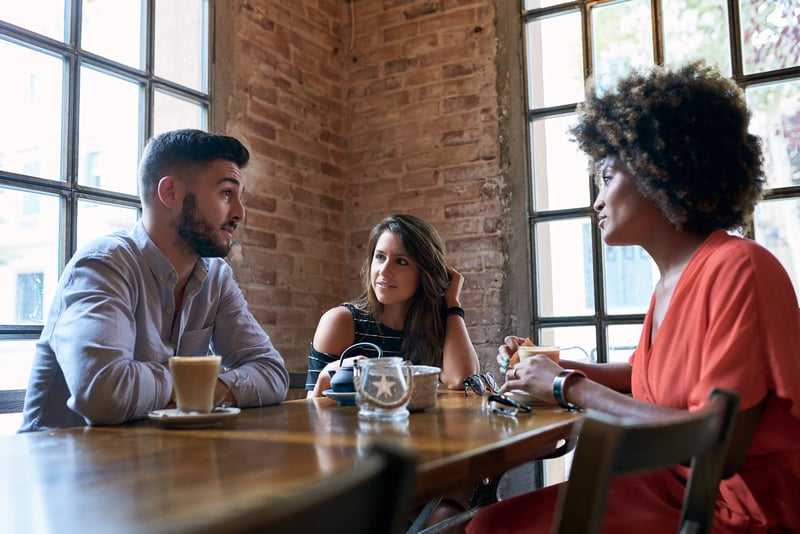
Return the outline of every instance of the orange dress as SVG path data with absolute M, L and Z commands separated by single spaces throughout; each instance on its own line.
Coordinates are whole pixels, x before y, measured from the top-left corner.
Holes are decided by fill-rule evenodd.
M 719 231 L 710 235 L 691 259 L 680 278 L 655 339 L 650 341 L 654 300 L 646 316 L 639 345 L 631 358 L 633 396 L 640 400 L 681 409 L 695 409 L 704 405 L 713 386 L 738 391 L 741 411 L 767 400 L 746 458 L 737 474 L 721 483 L 715 514 L 714 532 L 800 532 L 800 309 L 789 277 L 775 257 L 757 243 Z M 608 533 L 631 532 L 676 532 L 687 471 L 678 466 L 649 474 L 617 478 L 611 485 L 603 531 Z M 494 504 L 479 512 L 468 527 L 468 533 L 549 532 L 558 488 L 558 484 Z

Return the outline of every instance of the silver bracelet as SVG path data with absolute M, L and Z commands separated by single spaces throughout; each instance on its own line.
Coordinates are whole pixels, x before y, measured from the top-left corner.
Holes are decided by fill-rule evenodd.
M 564 396 L 564 387 L 567 379 L 573 376 L 580 376 L 584 377 L 588 376 L 582 371 L 573 369 L 566 369 L 556 376 L 553 383 L 553 395 L 557 403 L 561 408 L 572 411 L 580 411 L 581 408 L 574 404 L 568 402 Z

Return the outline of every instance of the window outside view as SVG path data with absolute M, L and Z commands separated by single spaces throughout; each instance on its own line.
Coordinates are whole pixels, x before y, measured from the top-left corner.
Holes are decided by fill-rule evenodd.
M 588 162 L 570 141 L 566 130 L 575 120 L 575 106 L 583 100 L 584 68 L 592 72 L 601 91 L 632 67 L 652 65 L 655 61 L 673 63 L 702 58 L 736 79 L 744 89 L 753 114 L 751 131 L 762 138 L 769 190 L 756 211 L 754 228 L 743 231 L 771 250 L 782 262 L 798 288 L 800 283 L 800 170 L 800 5 L 794 0 L 661 0 L 659 35 L 655 35 L 651 0 L 578 1 L 524 0 L 523 27 L 531 173 L 529 222 L 532 245 L 534 341 L 547 345 L 561 345 L 564 358 L 584 357 L 599 361 L 626 361 L 638 342 L 642 320 L 659 273 L 646 253 L 637 247 L 608 247 L 602 243 L 602 236 L 593 222 L 591 205 L 595 194 Z M 731 43 L 731 15 L 737 16 L 741 34 Z M 584 29 L 589 40 L 584 48 Z
M 0 113 L 9 127 L 0 129 L 0 266 L 0 345 L 0 392 L 26 389 L 35 344 L 45 320 L 60 273 L 73 252 L 95 238 L 118 229 L 131 229 L 139 216 L 136 177 L 137 159 L 148 137 L 178 127 L 208 128 L 208 0 L 158 0 L 152 28 L 147 28 L 147 0 L 82 0 L 76 10 L 81 16 L 80 37 L 69 35 L 72 8 L 66 0 L 30 0 L 0 3 L 0 69 L 6 73 L 0 92 Z M 0 415 L 0 433 L 14 432 L 21 419 L 20 414 Z M 147 43 L 154 42 L 152 69 L 146 65 Z M 152 134 L 145 129 L 150 122 Z

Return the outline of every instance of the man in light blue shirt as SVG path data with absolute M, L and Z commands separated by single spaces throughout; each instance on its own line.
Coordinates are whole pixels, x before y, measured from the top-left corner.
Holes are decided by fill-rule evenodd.
M 219 376 L 216 396 L 235 406 L 246 407 L 278 403 L 287 396 L 289 377 L 282 358 L 252 314 L 228 264 L 222 259 L 231 249 L 233 232 L 245 216 L 241 198 L 244 187 L 242 170 L 250 159 L 247 149 L 235 138 L 193 130 L 178 130 L 160 135 L 148 143 L 139 166 L 139 186 L 143 215 L 131 232 L 117 232 L 95 241 L 72 258 L 62 275 L 36 352 L 24 407 L 24 418 L 20 432 L 71 426 L 114 424 L 144 418 L 150 411 L 172 406 L 173 386 L 167 359 L 173 355 L 219 354 L 227 371 Z

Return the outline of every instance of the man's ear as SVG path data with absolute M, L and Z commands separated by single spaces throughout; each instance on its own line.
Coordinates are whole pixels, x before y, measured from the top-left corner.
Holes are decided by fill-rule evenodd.
M 172 176 L 164 176 L 159 180 L 157 188 L 157 196 L 160 203 L 170 209 L 176 207 L 178 200 L 178 190 L 180 186 L 177 179 Z

